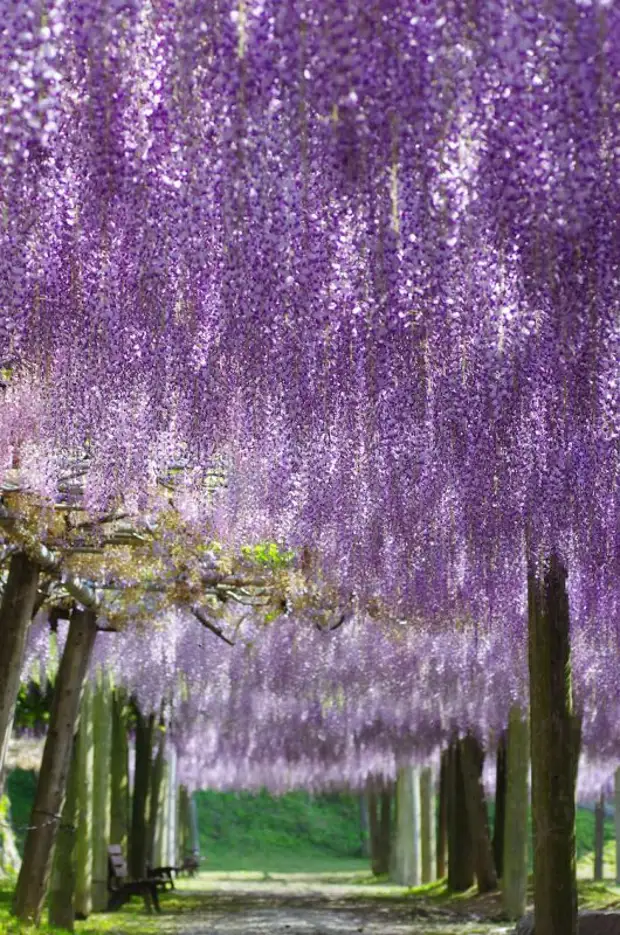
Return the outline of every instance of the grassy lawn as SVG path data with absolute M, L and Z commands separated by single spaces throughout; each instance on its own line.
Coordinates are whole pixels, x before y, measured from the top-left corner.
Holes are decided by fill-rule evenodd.
M 143 900 L 135 898 L 120 912 L 93 915 L 88 920 L 76 923 L 76 932 L 80 935 L 135 935 L 154 935 L 161 931 L 161 917 L 145 912 Z M 13 892 L 0 882 L 0 935 L 62 935 L 64 930 L 50 927 L 45 924 L 38 928 L 23 925 L 11 917 L 9 910 Z M 190 912 L 195 912 L 204 906 L 205 896 L 193 896 L 179 892 L 160 897 L 164 913 L 179 915 Z

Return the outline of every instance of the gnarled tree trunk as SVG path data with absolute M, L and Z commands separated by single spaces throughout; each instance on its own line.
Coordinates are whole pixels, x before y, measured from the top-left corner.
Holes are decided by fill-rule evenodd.
M 570 632 L 568 598 L 566 590 L 566 572 L 556 556 L 551 556 L 542 581 L 531 569 L 528 578 L 528 619 L 531 723 L 532 812 L 534 839 L 534 898 L 536 935 L 577 935 L 577 899 L 575 853 L 575 804 L 574 791 L 578 754 L 578 725 L 573 715 L 570 664 Z
M 62 818 L 57 832 L 53 858 L 48 907 L 50 925 L 73 932 L 75 919 L 74 902 L 76 872 L 75 849 L 75 840 L 77 816 L 77 797 L 79 777 L 77 741 L 77 736 L 74 740 L 65 801 L 62 812 Z
M 3 789 L 4 764 L 13 723 L 14 711 L 19 688 L 21 670 L 28 631 L 35 606 L 39 574 L 39 568 L 24 553 L 15 553 L 10 560 L 9 571 L 0 606 L 0 793 Z
M 66 643 L 59 669 L 32 815 L 30 821 L 32 828 L 27 835 L 21 869 L 13 901 L 13 913 L 23 921 L 39 922 L 46 894 L 57 827 L 65 796 L 74 733 L 77 722 L 84 681 L 91 657 L 96 635 L 96 616 L 89 610 L 73 610 Z

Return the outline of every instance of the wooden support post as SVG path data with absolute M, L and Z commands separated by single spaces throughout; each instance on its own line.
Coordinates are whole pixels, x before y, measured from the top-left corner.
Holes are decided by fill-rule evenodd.
M 163 800 L 166 790 L 164 781 L 166 746 L 166 734 L 164 728 L 160 728 L 156 756 L 153 764 L 151 776 L 151 786 L 149 798 L 149 808 L 147 854 L 147 860 L 153 866 L 158 865 L 158 859 L 156 845 L 157 827 L 160 820 L 163 807 Z
M 94 831 L 93 840 L 92 877 L 92 907 L 95 912 L 102 912 L 106 910 L 108 902 L 108 847 L 110 843 L 111 791 L 112 702 L 112 691 L 109 676 L 101 671 L 97 675 L 95 694 L 93 700 L 93 739 L 94 743 L 93 792 L 92 802 Z
M 167 789 L 169 797 L 167 815 L 168 819 L 167 834 L 167 864 L 172 865 L 176 865 L 178 860 L 178 788 L 177 765 L 177 757 L 176 748 L 170 743 L 168 753 L 168 785 Z
M 77 739 L 77 757 L 78 781 L 77 804 L 77 825 L 75 851 L 76 855 L 76 876 L 74 904 L 76 919 L 87 919 L 92 910 L 93 831 L 93 769 L 94 759 L 93 736 L 93 694 L 91 685 L 87 683 L 83 695 L 80 716 L 80 723 Z
M 575 805 L 574 792 L 578 755 L 576 722 L 573 716 L 570 668 L 570 632 L 568 598 L 566 590 L 566 572 L 557 557 L 552 555 L 542 578 L 531 568 L 528 578 L 528 619 L 531 721 L 532 814 L 534 838 L 534 900 L 536 935 L 577 935 L 577 903 L 575 845 Z
M 111 797 L 110 844 L 120 845 L 122 854 L 127 855 L 130 814 L 129 772 L 127 729 L 125 715 L 125 704 L 120 690 L 115 689 L 113 699 L 112 722 L 111 781 Z
M 484 760 L 484 751 L 478 740 L 469 733 L 461 742 L 461 761 L 465 790 L 467 814 L 472 844 L 475 874 L 479 893 L 491 892 L 497 888 L 497 877 L 493 857 L 489 828 L 487 807 L 482 778 L 482 772 Z
M 151 774 L 152 743 L 155 719 L 153 713 L 146 719 L 135 704 L 136 724 L 135 756 L 134 787 L 132 801 L 132 812 L 129 867 L 131 875 L 134 879 L 143 879 L 146 874 L 147 852 L 147 811 Z
M 437 879 L 443 879 L 446 875 L 446 866 L 448 815 L 448 751 L 443 751 L 441 755 L 440 764 L 439 791 L 439 798 L 437 818 L 437 844 L 436 848 L 437 866 Z
M 418 770 L 412 766 L 402 767 L 398 772 L 396 787 L 396 817 L 390 876 L 393 881 L 402 886 L 419 886 L 420 879 L 420 796 Z
M 467 890 L 473 885 L 474 877 L 473 849 L 467 813 L 467 804 L 461 764 L 461 747 L 457 738 L 450 743 L 447 765 L 448 833 L 448 888 L 455 893 Z
M 529 731 L 528 718 L 518 705 L 511 707 L 507 736 L 507 746 L 506 769 L 507 774 L 506 793 L 506 804 L 502 888 L 502 902 L 505 915 L 509 920 L 517 920 L 524 914 L 526 906 L 528 854 L 527 818 L 529 799 L 528 777 L 529 757 Z
M 421 838 L 421 880 L 422 884 L 431 882 L 435 877 L 436 862 L 435 845 L 435 797 L 433 789 L 433 775 L 430 767 L 425 767 L 421 770 L 420 777 Z
M 598 882 L 603 880 L 603 868 L 604 834 L 605 804 L 603 792 L 600 797 L 595 806 L 595 829 L 594 852 L 594 881 Z
M 389 872 L 392 831 L 392 791 L 390 787 L 380 787 L 375 781 L 370 782 L 368 794 L 368 802 L 372 872 L 376 875 L 383 875 Z
M 96 620 L 94 612 L 73 610 L 67 639 L 59 668 L 48 730 L 30 824 L 32 828 L 27 835 L 21 869 L 13 901 L 13 912 L 21 921 L 39 923 L 48 885 L 52 854 L 60 813 L 64 803 L 73 739 L 77 722 L 84 681 L 94 646 L 96 634 Z
M 499 738 L 496 756 L 496 773 L 495 804 L 493 838 L 493 856 L 498 879 L 503 877 L 503 871 L 504 838 L 505 820 L 507 771 L 506 736 L 507 732 L 503 731 Z

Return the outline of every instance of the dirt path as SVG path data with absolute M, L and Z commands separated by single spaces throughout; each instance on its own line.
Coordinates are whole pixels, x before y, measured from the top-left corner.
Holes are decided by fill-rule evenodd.
M 162 917 L 157 929 L 167 935 L 481 935 L 510 935 L 515 927 L 506 923 L 484 921 L 490 907 L 481 906 L 479 911 L 452 910 L 420 899 L 403 899 L 402 892 L 379 894 L 371 892 L 360 894 L 360 886 L 332 883 L 309 879 L 289 879 L 268 879 L 263 882 L 248 880 L 213 879 L 192 896 L 201 898 L 202 906 L 195 911 L 178 916 Z

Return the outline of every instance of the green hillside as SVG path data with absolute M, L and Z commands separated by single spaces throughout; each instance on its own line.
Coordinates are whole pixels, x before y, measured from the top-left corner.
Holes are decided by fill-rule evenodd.
M 363 855 L 359 798 L 349 793 L 312 796 L 301 791 L 274 798 L 264 791 L 258 794 L 202 791 L 197 796 L 201 852 L 205 860 L 203 867 L 209 870 L 256 870 L 268 872 L 343 871 L 368 868 L 368 860 Z M 9 775 L 8 787 L 18 846 L 22 850 L 24 836 L 23 827 L 27 825 L 35 789 L 35 775 L 32 771 L 16 770 Z M 577 810 L 576 837 L 580 876 L 592 876 L 594 829 L 594 813 L 581 807 Z M 608 818 L 605 824 L 605 875 L 609 880 L 615 873 L 614 823 Z M 494 817 L 491 803 L 491 823 Z

